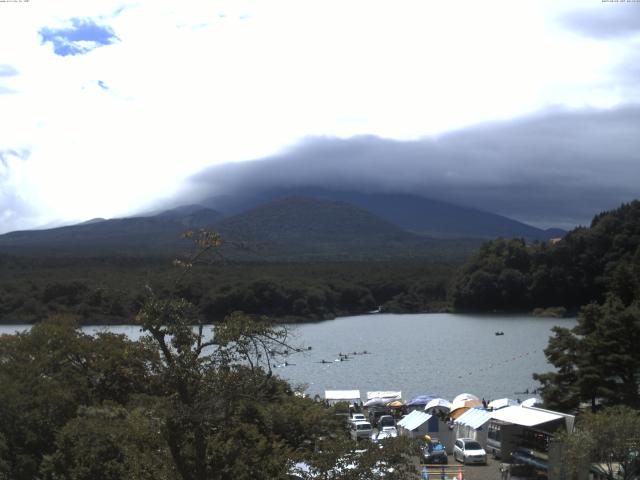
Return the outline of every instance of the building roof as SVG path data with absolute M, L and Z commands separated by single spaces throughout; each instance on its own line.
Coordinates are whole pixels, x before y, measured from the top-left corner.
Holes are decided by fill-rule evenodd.
M 463 425 L 468 426 L 474 429 L 477 429 L 486 424 L 492 418 L 492 414 L 483 409 L 475 408 L 471 408 L 455 419 L 454 423 Z
M 546 423 L 563 418 L 563 415 L 539 409 L 517 406 L 509 406 L 496 411 L 492 412 L 492 418 L 509 423 L 530 427 Z
M 360 400 L 360 390 L 325 390 L 325 399 L 329 401 L 347 401 Z
M 419 410 L 414 410 L 409 414 L 398 421 L 397 425 L 411 431 L 419 427 L 429 420 L 433 416 L 431 415 Z

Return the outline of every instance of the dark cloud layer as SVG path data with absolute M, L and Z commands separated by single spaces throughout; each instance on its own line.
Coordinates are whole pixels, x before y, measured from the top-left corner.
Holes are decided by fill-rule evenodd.
M 114 43 L 118 40 L 111 27 L 104 25 L 100 25 L 91 19 L 87 18 L 72 18 L 70 27 L 60 28 L 43 28 L 39 31 L 43 44 L 51 42 L 54 48 L 54 53 L 60 56 L 64 56 L 84 54 L 96 48 Z
M 435 138 L 427 138 L 414 141 L 398 141 L 366 136 L 347 139 L 327 138 L 310 138 L 278 155 L 261 160 L 211 167 L 192 178 L 181 201 L 192 201 L 208 196 L 262 191 L 278 187 L 296 187 L 307 186 L 356 190 L 364 192 L 392 192 L 416 194 L 499 213 L 541 226 L 571 226 L 588 223 L 595 212 L 612 208 L 639 196 L 640 162 L 640 106 L 629 106 L 609 111 L 553 111 L 510 122 L 494 123 L 458 131 Z
M 562 23 L 570 29 L 577 31 L 586 36 L 601 38 L 623 37 L 640 34 L 640 4 L 631 2 L 603 2 L 597 8 L 593 8 L 586 10 L 581 10 L 569 13 L 561 19 Z

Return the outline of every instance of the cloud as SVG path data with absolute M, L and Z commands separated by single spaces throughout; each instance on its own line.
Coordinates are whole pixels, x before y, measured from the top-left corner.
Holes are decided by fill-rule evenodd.
M 0 64 L 0 82 L 3 77 L 12 77 L 18 75 L 18 70 L 14 67 L 10 65 L 6 65 Z M 12 88 L 7 87 L 0 84 L 0 95 L 5 94 L 16 93 Z
M 19 172 L 21 165 L 29 156 L 29 151 L 0 150 L 0 233 L 27 227 L 32 226 L 34 221 L 38 222 L 36 213 L 25 198 L 21 195 L 19 187 Z
M 599 7 L 586 10 L 580 10 L 569 12 L 561 18 L 561 22 L 567 27 L 587 36 L 604 39 L 608 39 L 618 37 L 628 37 L 640 34 L 640 9 L 638 5 L 633 3 L 625 3 L 603 2 Z
M 54 49 L 54 53 L 60 56 L 78 55 L 85 54 L 101 46 L 110 45 L 118 40 L 112 28 L 106 25 L 99 25 L 93 20 L 89 18 L 71 18 L 70 25 L 62 28 L 51 28 L 47 27 L 43 28 L 39 31 L 43 44 L 51 42 Z
M 278 187 L 296 187 L 307 186 L 377 192 L 411 193 L 495 212 L 544 227 L 553 226 L 569 227 L 588 223 L 593 215 L 599 211 L 615 207 L 638 196 L 637 181 L 640 176 L 640 137 L 636 134 L 640 121 L 640 106 L 628 106 L 614 110 L 550 111 L 515 121 L 494 123 L 461 130 L 437 137 L 430 137 L 414 141 L 400 141 L 371 136 L 362 136 L 346 139 L 327 137 L 309 138 L 283 153 L 257 161 L 213 167 L 193 177 L 181 200 L 187 201 L 214 195 L 254 193 Z

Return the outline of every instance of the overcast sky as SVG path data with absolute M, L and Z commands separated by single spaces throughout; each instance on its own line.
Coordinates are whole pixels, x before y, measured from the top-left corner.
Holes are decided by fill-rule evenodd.
M 0 2 L 0 232 L 55 223 L 125 215 L 151 208 L 167 199 L 226 193 L 239 189 L 306 184 L 418 193 L 502 213 L 542 226 L 569 226 L 588 221 L 592 214 L 638 196 L 640 173 L 640 3 L 596 0 L 414 1 L 279 0 L 243 1 L 56 1 Z

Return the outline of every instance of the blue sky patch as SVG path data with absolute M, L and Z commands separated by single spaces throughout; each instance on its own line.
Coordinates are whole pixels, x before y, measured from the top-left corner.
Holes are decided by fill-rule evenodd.
M 70 26 L 63 28 L 54 28 L 44 27 L 39 31 L 43 44 L 51 42 L 54 48 L 54 53 L 60 56 L 78 55 L 85 54 L 99 47 L 111 44 L 118 40 L 111 27 L 104 25 L 98 25 L 93 20 L 86 18 L 72 18 Z

